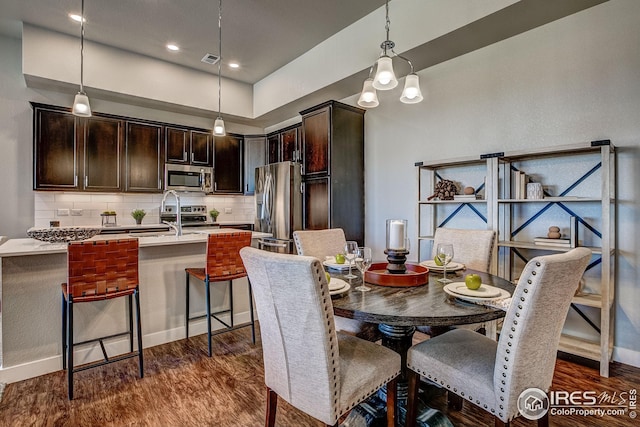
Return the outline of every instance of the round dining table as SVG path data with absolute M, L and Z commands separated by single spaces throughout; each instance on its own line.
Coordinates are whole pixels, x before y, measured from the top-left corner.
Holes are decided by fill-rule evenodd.
M 392 287 L 366 283 L 370 290 L 364 292 L 355 289 L 362 283 L 362 276 L 357 272 L 357 278 L 349 280 L 343 277 L 346 272 L 329 269 L 330 276 L 344 280 L 350 285 L 350 290 L 332 296 L 334 313 L 339 316 L 377 324 L 382 336 L 382 345 L 392 349 L 400 354 L 402 359 L 402 372 L 398 382 L 398 401 L 401 406 L 406 405 L 407 390 L 406 373 L 406 354 L 412 344 L 413 336 L 417 326 L 428 326 L 432 336 L 442 333 L 457 325 L 475 324 L 496 320 L 506 316 L 504 309 L 478 304 L 454 297 L 445 292 L 443 284 L 437 281 L 444 275 L 438 272 L 429 272 L 427 283 L 415 286 Z M 454 282 L 464 282 L 465 275 L 473 273 L 480 275 L 483 283 L 505 290 L 512 294 L 516 286 L 507 280 L 494 275 L 473 270 L 464 269 L 453 272 L 447 272 L 447 277 Z M 371 414 L 363 418 L 379 417 Z

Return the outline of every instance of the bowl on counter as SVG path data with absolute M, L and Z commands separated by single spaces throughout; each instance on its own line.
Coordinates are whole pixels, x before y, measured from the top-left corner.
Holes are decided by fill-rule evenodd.
M 55 243 L 59 243 L 84 240 L 91 238 L 100 233 L 101 228 L 98 228 L 89 226 L 85 227 L 79 226 L 71 226 L 69 227 L 38 228 L 34 227 L 27 230 L 27 236 L 34 239 L 46 242 Z

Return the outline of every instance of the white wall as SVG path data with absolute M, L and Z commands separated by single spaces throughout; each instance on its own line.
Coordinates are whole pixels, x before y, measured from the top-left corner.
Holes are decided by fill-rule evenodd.
M 402 85 L 390 92 L 378 92 L 380 105 L 365 114 L 366 150 L 366 241 L 378 258 L 384 257 L 385 220 L 389 218 L 407 218 L 410 223 L 410 234 L 414 242 L 417 235 L 415 202 L 417 195 L 415 162 L 473 156 L 500 151 L 508 151 L 609 139 L 618 147 L 619 264 L 616 311 L 615 358 L 640 367 L 640 292 L 637 275 L 640 257 L 640 228 L 636 222 L 640 205 L 640 156 L 640 2 L 633 0 L 613 0 L 601 5 L 420 72 L 421 84 L 426 99 L 420 104 L 410 106 L 398 102 Z M 355 105 L 356 95 L 344 101 Z

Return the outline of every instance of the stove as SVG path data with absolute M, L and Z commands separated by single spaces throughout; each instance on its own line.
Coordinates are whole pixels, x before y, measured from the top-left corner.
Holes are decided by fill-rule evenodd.
M 206 205 L 193 205 L 191 206 L 181 206 L 181 220 L 183 225 L 203 224 L 207 222 L 208 215 Z M 164 221 L 174 222 L 178 219 L 176 213 L 177 209 L 175 205 L 165 205 L 165 211 L 160 212 L 160 220 Z

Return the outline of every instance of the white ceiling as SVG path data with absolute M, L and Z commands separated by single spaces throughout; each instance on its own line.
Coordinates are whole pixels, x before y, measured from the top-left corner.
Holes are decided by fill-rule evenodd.
M 223 76 L 251 84 L 256 82 L 347 26 L 384 4 L 384 0 L 222 0 Z M 196 69 L 217 74 L 217 67 L 202 63 L 201 59 L 207 53 L 218 54 L 218 0 L 85 0 L 85 35 L 86 39 Z M 16 37 L 21 35 L 21 21 L 44 28 L 80 37 L 80 26 L 68 17 L 69 12 L 80 14 L 82 0 L 0 0 L 0 32 Z M 169 52 L 165 47 L 170 41 L 182 47 L 180 53 Z M 233 71 L 224 65 L 236 60 L 242 67 Z
M 257 82 L 346 27 L 384 5 L 384 0 L 223 0 L 222 36 L 223 44 L 223 76 L 250 84 Z M 85 38 L 89 40 L 217 75 L 217 66 L 202 64 L 201 59 L 207 53 L 218 54 L 218 0 L 85 0 Z M 588 8 L 608 0 L 520 0 L 506 8 L 402 53 L 411 58 L 416 70 L 421 70 Z M 80 13 L 81 0 L 0 0 L 0 32 L 15 37 L 21 37 L 22 22 L 62 33 L 79 36 L 80 26 L 68 17 L 69 13 Z M 257 126 L 269 126 L 294 116 L 302 109 L 330 99 L 341 99 L 359 92 L 369 67 L 247 122 Z M 371 41 L 372 50 L 384 39 L 384 22 L 380 22 L 380 38 Z M 183 49 L 177 53 L 169 52 L 165 46 L 170 42 L 178 44 Z M 225 65 L 236 60 L 242 68 L 234 71 Z M 403 23 L 393 21 L 393 1 L 390 1 L 390 13 L 394 28 Z M 464 10 L 464 1 L 474 2 L 478 0 L 458 0 L 456 4 Z M 418 0 L 440 2 L 444 0 Z

